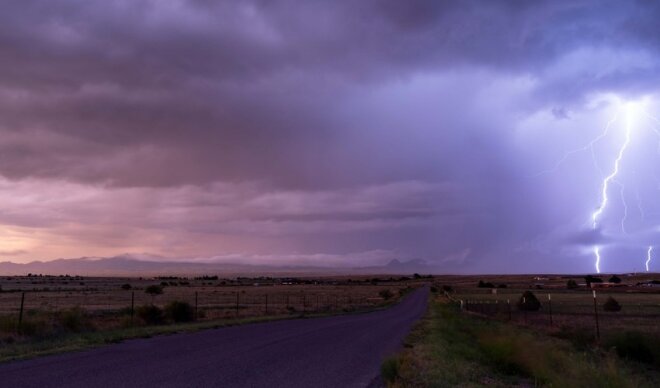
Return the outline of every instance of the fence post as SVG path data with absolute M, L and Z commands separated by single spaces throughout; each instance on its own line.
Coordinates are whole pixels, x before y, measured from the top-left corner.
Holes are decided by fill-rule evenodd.
M 236 315 L 238 318 L 239 312 L 239 291 L 237 291 L 236 294 Z
M 286 296 L 286 306 L 287 310 L 288 310 L 290 306 L 289 299 L 289 293 L 287 293 Z
M 526 326 L 527 322 L 527 318 L 526 301 L 526 297 L 523 297 L 522 302 L 522 307 L 524 315 L 524 323 Z
M 198 291 L 195 291 L 195 310 L 194 315 L 196 321 L 198 317 Z
M 597 303 L 596 292 L 597 291 L 593 290 L 594 311 L 594 312 L 596 327 L 596 336 L 597 340 L 600 340 L 600 336 L 599 323 L 598 314 Z
M 511 305 L 510 304 L 510 299 L 507 299 L 508 313 L 508 320 L 511 321 L 512 317 Z
M 18 331 L 20 334 L 21 330 L 23 316 L 24 306 L 25 292 L 22 292 L 21 295 L 21 299 L 19 316 L 18 325 Z
M 131 293 L 131 311 L 130 309 L 131 317 L 131 325 L 133 325 L 134 321 L 134 296 L 135 294 L 133 290 Z
M 265 314 L 268 315 L 268 294 L 265 294 Z
M 548 300 L 549 316 L 550 326 L 553 326 L 552 308 L 551 299 L 551 295 L 549 292 L 548 296 Z

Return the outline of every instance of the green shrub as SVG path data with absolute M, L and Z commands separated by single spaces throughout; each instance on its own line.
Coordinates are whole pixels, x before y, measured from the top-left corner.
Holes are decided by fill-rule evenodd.
M 586 349 L 592 346 L 596 341 L 596 337 L 594 328 L 590 327 L 578 326 L 575 327 L 562 325 L 559 330 L 559 331 L 555 333 L 556 337 L 568 340 L 578 349 Z
M 24 315 L 20 328 L 19 334 L 26 336 L 43 338 L 48 336 L 53 333 L 53 328 L 47 319 L 43 314 L 38 314 L 33 312 L 29 312 Z M 18 321 L 16 318 L 16 324 Z
M 525 291 L 520 298 L 517 305 L 519 310 L 528 311 L 537 311 L 540 309 L 541 305 L 540 301 L 539 301 L 532 291 Z
M 621 283 L 622 279 L 615 275 L 613 275 L 613 276 L 609 278 L 609 282 L 618 284 Z
M 601 278 L 590 275 L 588 275 L 584 277 L 587 287 L 590 287 L 592 283 L 602 283 L 603 281 Z
M 386 383 L 390 384 L 394 383 L 397 378 L 399 374 L 399 360 L 395 357 L 392 357 L 385 359 L 381 365 L 381 375 L 383 379 Z
M 387 289 L 385 289 L 380 291 L 379 292 L 379 296 L 386 300 L 388 300 L 394 296 L 394 295 L 391 290 Z
M 121 289 L 125 290 L 129 290 L 133 287 L 130 284 L 126 283 L 121 286 Z
M 607 347 L 614 348 L 618 356 L 628 359 L 650 364 L 660 364 L 660 338 L 644 333 L 633 331 L 624 331 L 610 335 L 605 342 Z
M 17 327 L 17 319 L 13 316 L 1 316 L 0 319 L 0 332 L 8 333 L 15 332 Z
M 63 310 L 58 313 L 57 319 L 59 324 L 65 329 L 72 332 L 81 332 L 92 328 L 91 322 L 87 318 L 83 309 L 79 307 L 74 307 L 69 309 Z
M 159 285 L 153 284 L 155 285 L 151 285 L 145 288 L 145 293 L 152 295 L 152 296 L 159 295 L 163 294 L 163 287 Z
M 166 317 L 174 322 L 189 322 L 194 320 L 195 316 L 193 307 L 189 303 L 180 301 L 172 301 L 166 305 L 165 309 L 164 309 Z
M 495 286 L 493 283 L 489 282 L 485 282 L 482 280 L 481 279 L 478 283 L 477 287 L 480 288 L 495 288 Z
M 606 311 L 611 312 L 617 312 L 621 310 L 622 308 L 620 304 L 614 298 L 610 296 L 603 305 L 603 309 Z
M 137 307 L 136 312 L 137 316 L 141 319 L 147 324 L 151 324 L 151 325 L 163 323 L 163 313 L 161 309 L 154 305 L 144 305 Z
M 579 287 L 577 282 L 573 279 L 569 279 L 566 285 L 567 289 L 575 289 Z

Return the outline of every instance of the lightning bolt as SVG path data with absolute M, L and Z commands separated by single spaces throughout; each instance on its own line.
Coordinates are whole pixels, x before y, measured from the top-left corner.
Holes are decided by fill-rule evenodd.
M 592 214 L 592 221 L 593 229 L 596 229 L 598 224 L 598 219 L 604 211 L 609 201 L 608 194 L 609 187 L 611 182 L 618 183 L 614 180 L 619 173 L 621 161 L 623 158 L 624 154 L 630 143 L 632 127 L 630 117 L 628 117 L 625 130 L 625 140 L 618 152 L 617 156 L 615 160 L 613 169 L 611 173 L 605 177 L 601 186 L 601 201 L 599 207 Z
M 600 247 L 598 246 L 594 246 L 594 254 L 596 259 L 595 262 L 595 266 L 597 273 L 600 273 L 600 259 L 601 261 L 600 252 Z
M 598 165 L 596 158 L 595 152 L 594 148 L 596 144 L 606 137 L 609 133 L 611 127 L 618 119 L 619 114 L 619 110 L 617 110 L 616 114 L 609 120 L 605 127 L 604 131 L 598 136 L 582 147 L 567 151 L 556 163 L 551 169 L 545 170 L 538 173 L 534 176 L 537 177 L 546 174 L 550 174 L 556 172 L 567 159 L 574 154 L 590 150 L 592 160 L 596 169 L 602 173 L 602 171 Z
M 592 226 L 593 230 L 597 229 L 599 219 L 605 210 L 609 202 L 608 191 L 611 183 L 618 183 L 622 188 L 622 194 L 624 189 L 624 186 L 615 181 L 620 169 L 620 165 L 624 155 L 631 141 L 632 123 L 632 113 L 629 108 L 627 116 L 625 131 L 625 140 L 619 150 L 616 157 L 613 168 L 610 174 L 605 177 L 601 186 L 601 201 L 598 207 L 592 214 Z M 595 265 L 597 273 L 600 273 L 600 247 L 594 245 L 594 255 L 596 259 L 596 265 Z M 625 231 L 624 224 L 625 216 L 621 224 L 623 230 Z M 626 216 L 627 214 L 627 207 L 624 199 L 624 209 L 626 209 Z
M 628 206 L 626 201 L 625 192 L 625 186 L 616 180 L 615 183 L 619 185 L 621 189 L 620 193 L 621 195 L 621 201 L 623 206 L 624 214 L 621 220 L 621 229 L 624 234 L 628 234 L 625 228 L 625 223 L 628 217 Z
M 627 235 L 626 224 L 629 214 L 629 208 L 626 195 L 627 191 L 624 182 L 619 177 L 623 160 L 627 153 L 632 140 L 635 116 L 642 114 L 656 125 L 650 127 L 660 139 L 660 119 L 648 114 L 643 107 L 636 102 L 620 104 L 615 114 L 607 123 L 602 133 L 582 147 L 566 152 L 551 169 L 539 172 L 536 176 L 554 172 L 573 154 L 589 150 L 595 167 L 600 172 L 602 179 L 599 196 L 600 200 L 597 207 L 591 214 L 591 226 L 594 231 L 598 230 L 605 212 L 611 200 L 610 196 L 611 186 L 616 184 L 620 189 L 620 198 L 623 212 L 620 224 L 622 233 Z M 619 147 L 611 169 L 607 174 L 600 168 L 596 157 L 595 146 L 599 142 L 607 137 L 613 124 L 618 120 L 623 107 L 626 117 L 624 131 L 625 139 Z M 595 260 L 595 269 L 597 273 L 601 272 L 602 251 L 603 245 L 593 244 L 592 249 Z M 646 216 L 638 188 L 636 189 L 635 199 L 642 221 L 646 220 Z M 649 272 L 649 264 L 652 258 L 653 246 L 648 245 L 645 266 Z M 653 177 L 658 181 L 660 187 L 660 181 L 657 177 Z

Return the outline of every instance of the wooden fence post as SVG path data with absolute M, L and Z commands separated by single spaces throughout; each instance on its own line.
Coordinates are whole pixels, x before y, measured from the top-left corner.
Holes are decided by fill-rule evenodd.
M 135 313 L 134 304 L 134 299 L 135 293 L 133 290 L 131 293 L 131 308 L 130 312 L 131 316 L 131 325 L 133 325 L 134 319 L 134 311 Z
M 18 325 L 18 330 L 19 334 L 21 332 L 23 315 L 24 307 L 25 292 L 22 292 L 21 295 L 21 299 L 19 316 Z
M 194 315 L 196 321 L 198 318 L 198 291 L 195 291 L 195 310 Z
M 594 289 L 593 292 L 594 310 L 594 314 L 596 326 L 596 336 L 597 340 L 600 340 L 600 336 L 599 323 L 598 314 L 597 303 L 596 292 Z
M 550 326 L 553 326 L 552 308 L 551 299 L 551 294 L 548 294 L 548 302 L 549 314 L 549 318 Z
M 236 315 L 238 318 L 239 312 L 239 291 L 237 291 L 236 294 Z

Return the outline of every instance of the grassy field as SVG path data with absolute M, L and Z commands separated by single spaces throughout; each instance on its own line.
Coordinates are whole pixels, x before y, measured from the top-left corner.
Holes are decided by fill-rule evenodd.
M 125 339 L 186 330 L 193 330 L 267 320 L 295 318 L 366 311 L 385 307 L 395 302 L 412 288 L 421 284 L 425 280 L 405 277 L 374 277 L 274 278 L 254 278 L 222 279 L 214 277 L 190 278 L 91 278 L 59 276 L 0 277 L 0 361 L 89 347 Z M 150 295 L 145 291 L 155 287 L 163 294 Z
M 621 283 L 616 287 L 596 289 L 596 311 L 594 306 L 593 290 L 585 285 L 585 278 L 577 276 L 493 276 L 435 277 L 434 282 L 436 288 L 451 287 L 450 295 L 457 301 L 463 301 L 465 308 L 470 311 L 504 321 L 512 321 L 522 325 L 526 324 L 548 331 L 557 331 L 572 328 L 596 331 L 596 312 L 598 316 L 598 328 L 602 335 L 622 330 L 631 329 L 651 333 L 659 331 L 657 322 L 660 317 L 660 289 L 637 285 L 660 278 L 657 274 L 644 275 L 624 276 L 620 275 Z M 524 291 L 532 291 L 541 304 L 539 311 L 520 311 L 517 306 Z M 621 305 L 621 310 L 616 312 L 605 311 L 604 304 L 610 296 Z M 569 290 L 567 286 L 568 280 L 573 280 L 578 286 Z M 600 277 L 606 281 L 612 276 L 605 275 Z M 496 286 L 495 288 L 483 287 L 483 284 Z M 482 287 L 478 287 L 481 280 Z
M 488 385 L 498 387 L 518 386 L 522 387 L 537 386 L 562 387 L 576 386 L 585 387 L 653 387 L 660 377 L 658 366 L 660 356 L 656 348 L 655 360 L 632 361 L 619 355 L 615 349 L 605 345 L 580 347 L 568 340 L 554 337 L 530 328 L 497 321 L 461 311 L 459 305 L 442 296 L 437 296 L 432 299 L 427 315 L 417 326 L 408 338 L 405 350 L 396 356 L 385 361 L 382 366 L 382 376 L 389 387 L 472 387 Z M 646 345 L 633 344 L 635 353 Z M 655 345 L 647 344 L 647 350 Z

